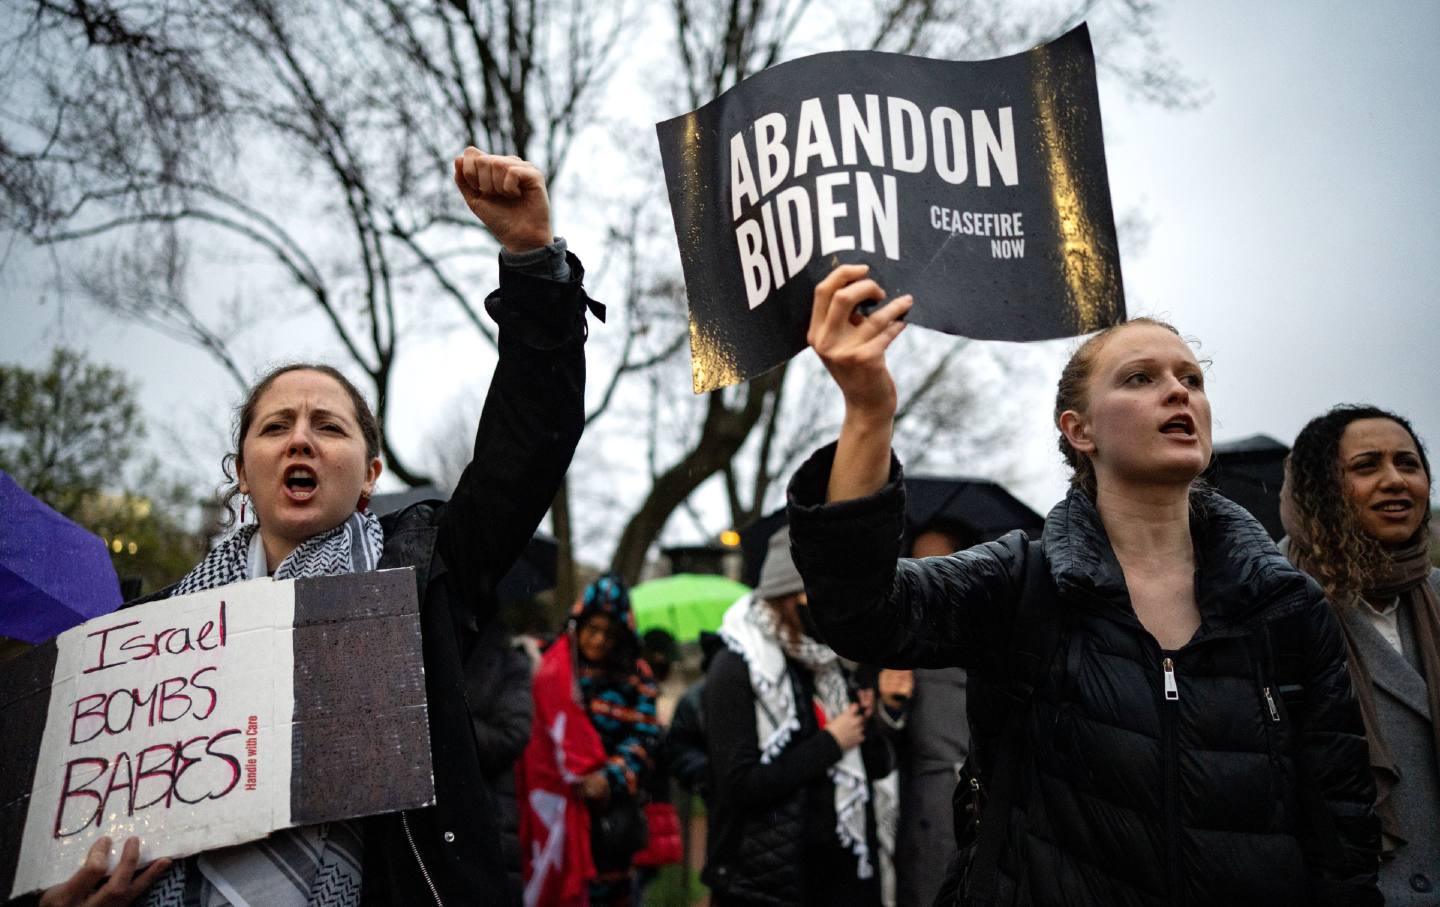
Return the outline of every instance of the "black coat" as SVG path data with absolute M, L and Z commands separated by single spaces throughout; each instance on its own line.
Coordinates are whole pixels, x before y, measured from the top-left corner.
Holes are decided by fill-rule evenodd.
M 1375 903 L 1378 834 L 1363 731 L 1351 689 L 1339 630 L 1317 586 L 1289 565 L 1249 514 L 1215 495 L 1193 519 L 1201 629 L 1181 650 L 1165 653 L 1133 613 L 1121 572 L 1091 499 L 1074 491 L 1048 516 L 1039 550 L 1048 562 L 1049 590 L 1064 621 L 1060 647 L 1024 718 L 1026 753 L 999 862 L 998 901 L 1009 904 L 1161 905 Z M 825 505 L 833 446 L 817 453 L 794 477 L 788 495 L 793 552 L 823 636 L 840 654 L 893 667 L 965 667 L 977 681 L 1002 675 L 1027 544 L 1020 533 L 946 557 L 897 561 L 905 510 L 898 461 L 887 486 L 871 497 Z M 1297 614 L 1305 631 L 1305 700 L 1271 717 L 1250 638 L 1269 622 Z M 1321 859 L 1324 839 L 1302 817 L 1298 777 L 1302 768 L 1315 782 L 1342 841 L 1338 860 Z M 1161 661 L 1172 659 L 1179 699 L 1165 699 Z
M 490 621 L 466 663 L 467 693 L 483 779 L 495 801 L 499 825 L 501 851 L 510 881 L 513 900 L 519 900 L 523 885 L 519 830 L 519 810 L 516 798 L 515 765 L 529 740 L 533 710 L 530 660 L 510 645 L 509 633 L 495 621 Z
M 366 819 L 362 898 L 365 905 L 442 903 L 446 905 L 502 903 L 510 887 L 494 800 L 472 724 L 464 666 L 479 639 L 482 624 L 495 619 L 483 604 L 492 601 L 494 588 L 525 547 L 546 512 L 567 469 L 583 427 L 585 308 L 582 265 L 571 255 L 571 280 L 563 284 L 501 267 L 501 287 L 486 300 L 487 310 L 500 326 L 498 360 L 476 434 L 474 454 L 446 505 L 418 504 L 386 519 L 386 547 L 381 566 L 413 565 L 418 568 L 424 659 L 437 804 L 433 807 Z
M 426 501 L 381 519 L 386 543 L 379 568 L 416 567 L 436 804 L 427 808 L 371 817 L 360 821 L 365 848 L 362 871 L 362 905 L 478 904 L 519 903 L 503 841 L 501 812 L 492 784 L 498 760 L 493 749 L 478 742 L 467 695 L 465 666 L 494 627 L 494 589 L 529 541 L 550 504 L 569 465 L 583 427 L 585 308 L 588 300 L 581 285 L 584 267 L 570 254 L 571 280 L 561 284 L 501 266 L 501 287 L 486 299 L 486 309 L 499 325 L 499 356 L 476 434 L 473 456 L 448 502 Z M 173 586 L 134 603 L 168 597 Z
M 740 903 L 778 907 L 817 904 L 836 905 L 879 904 L 878 880 L 857 881 L 855 858 L 837 841 L 833 783 L 826 772 L 844 754 L 833 735 L 823 732 L 811 707 L 815 687 L 810 672 L 787 658 L 788 675 L 794 689 L 799 725 L 777 757 L 762 765 L 755 721 L 755 700 L 745 659 L 727 649 L 717 653 L 706 677 L 702 700 L 706 732 L 711 797 L 708 803 L 707 859 L 702 879 L 716 891 L 716 904 Z M 890 771 L 888 743 L 869 731 L 861 750 L 869 776 L 877 779 Z M 872 816 L 866 816 L 873 863 L 879 862 Z

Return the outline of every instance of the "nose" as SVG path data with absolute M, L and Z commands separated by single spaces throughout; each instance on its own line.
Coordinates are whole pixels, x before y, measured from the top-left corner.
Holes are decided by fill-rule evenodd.
M 1405 486 L 1405 479 L 1393 461 L 1386 461 L 1381 476 L 1381 488 L 1387 490 L 1403 490 Z
M 308 422 L 298 419 L 290 434 L 287 450 L 288 454 L 293 456 L 297 455 L 312 456 L 314 449 L 310 435 Z
M 1166 391 L 1166 404 L 1188 404 L 1190 388 L 1178 377 L 1171 374 Z

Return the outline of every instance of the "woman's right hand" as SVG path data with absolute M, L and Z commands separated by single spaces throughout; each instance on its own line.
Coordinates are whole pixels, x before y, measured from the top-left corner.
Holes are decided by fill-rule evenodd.
M 140 838 L 132 837 L 125 841 L 119 861 L 114 871 L 109 872 L 109 860 L 112 844 L 110 837 L 100 837 L 91 847 L 82 866 L 70 879 L 43 892 L 39 901 L 40 907 L 123 907 L 136 901 L 162 875 L 170 868 L 172 860 L 158 859 L 137 875 L 140 849 Z
M 845 710 L 827 722 L 825 731 L 831 734 L 843 751 L 848 751 L 863 743 L 865 736 L 864 732 L 865 718 L 858 704 L 851 703 Z
M 895 386 L 885 360 L 885 350 L 907 325 L 899 319 L 914 305 L 911 295 L 900 296 L 865 317 L 855 311 L 857 306 L 867 301 L 884 302 L 886 292 L 873 280 L 868 278 L 869 265 L 839 265 L 815 288 L 807 341 L 814 348 L 844 396 L 848 418 L 853 415 L 888 421 L 893 418 L 897 405 Z
M 885 291 L 869 277 L 867 265 L 843 265 L 834 269 L 815 289 L 811 321 L 807 338 L 845 397 L 845 413 L 827 490 L 827 501 L 841 501 L 872 495 L 888 482 L 893 422 L 897 407 L 896 387 L 885 361 L 885 351 L 907 325 L 899 319 L 914 305 L 910 295 L 898 297 L 866 317 L 854 311 L 864 301 L 884 301 Z

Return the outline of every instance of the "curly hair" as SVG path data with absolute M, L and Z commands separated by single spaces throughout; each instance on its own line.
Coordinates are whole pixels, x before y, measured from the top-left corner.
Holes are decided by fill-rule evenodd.
M 237 466 L 243 466 L 243 444 L 253 421 L 261 398 L 279 377 L 287 373 L 297 371 L 313 371 L 326 375 L 338 382 L 353 404 L 357 423 L 366 447 L 367 461 L 379 456 L 381 445 L 381 434 L 378 422 L 369 405 L 358 389 L 337 369 L 330 365 L 298 362 L 278 366 L 268 372 L 250 388 L 244 400 L 235 412 L 232 436 L 232 450 L 222 458 L 221 466 L 226 482 L 219 491 L 226 515 L 224 526 L 231 526 L 237 520 L 233 501 L 240 495 Z
M 1179 331 L 1169 323 L 1153 318 L 1142 316 L 1106 328 L 1092 335 L 1077 347 L 1066 364 L 1058 381 L 1053 418 L 1058 429 L 1062 414 L 1068 410 L 1084 412 L 1088 403 L 1087 388 L 1099 355 L 1105 343 L 1117 332 L 1130 326 L 1145 325 L 1163 328 L 1180 337 Z M 1062 430 L 1057 441 L 1059 450 L 1072 471 L 1070 484 L 1083 490 L 1093 499 L 1097 493 L 1095 472 L 1090 458 L 1073 448 Z
M 1404 428 L 1415 444 L 1428 482 L 1431 472 L 1426 450 L 1410 423 L 1405 418 L 1372 405 L 1340 405 L 1311 420 L 1299 433 L 1287 461 L 1293 509 L 1305 538 L 1291 538 L 1291 555 L 1320 584 L 1332 602 L 1339 603 L 1359 595 L 1371 585 L 1376 566 L 1383 563 L 1384 551 L 1379 542 L 1363 530 L 1358 511 L 1344 492 L 1344 470 L 1339 457 L 1340 440 L 1350 423 L 1366 419 L 1389 419 Z M 1419 531 L 1428 531 L 1429 511 L 1426 507 Z

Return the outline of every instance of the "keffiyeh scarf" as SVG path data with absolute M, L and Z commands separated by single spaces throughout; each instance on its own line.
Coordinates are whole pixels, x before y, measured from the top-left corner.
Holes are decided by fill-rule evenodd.
M 804 635 L 792 642 L 781 632 L 774 614 L 758 595 L 752 593 L 728 608 L 719 632 L 726 645 L 745 661 L 755 699 L 756 727 L 762 765 L 771 763 L 785 749 L 794 733 L 800 728 L 798 705 L 786 668 L 786 655 L 812 671 L 817 699 L 828 721 L 841 713 L 851 702 L 837 654 L 827 646 Z M 837 839 L 857 857 L 857 877 L 869 879 L 874 874 L 866 831 L 866 806 L 870 799 L 864 764 L 858 747 L 853 747 L 827 770 L 833 783 Z
M 260 841 L 203 853 L 192 859 L 179 861 L 148 891 L 142 907 L 351 907 L 360 903 L 362 842 L 356 825 L 345 822 L 283 829 Z M 276 580 L 343 574 L 376 570 L 383 550 L 383 533 L 377 517 L 357 511 L 338 527 L 308 539 L 287 556 L 272 574 Z M 268 575 L 267 564 L 257 525 L 248 524 L 228 536 L 176 585 L 172 595 L 182 595 Z

